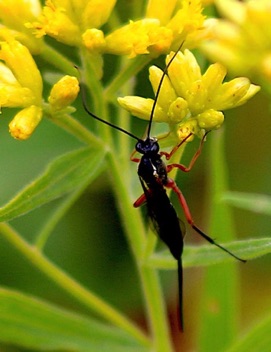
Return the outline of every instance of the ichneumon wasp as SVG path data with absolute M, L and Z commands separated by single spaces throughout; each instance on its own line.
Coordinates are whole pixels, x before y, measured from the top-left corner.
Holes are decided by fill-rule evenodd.
M 186 172 L 190 171 L 200 154 L 208 131 L 204 135 L 198 149 L 191 160 L 188 168 L 182 164 L 172 164 L 166 165 L 162 159 L 163 155 L 168 161 L 178 149 L 193 134 L 191 133 L 177 145 L 172 149 L 170 153 L 160 151 L 159 143 L 157 139 L 151 136 L 151 130 L 154 114 L 162 84 L 169 67 L 183 45 L 181 45 L 171 58 L 163 72 L 158 86 L 151 112 L 146 135 L 144 139 L 139 138 L 128 131 L 116 125 L 97 116 L 89 110 L 84 89 L 82 89 L 83 106 L 85 110 L 91 117 L 127 135 L 136 140 L 135 150 L 131 156 L 131 161 L 138 162 L 138 175 L 144 193 L 134 202 L 134 207 L 138 207 L 146 203 L 148 214 L 159 237 L 168 247 L 172 255 L 176 259 L 178 266 L 179 300 L 180 312 L 180 327 L 183 331 L 183 277 L 182 260 L 184 229 L 175 209 L 171 203 L 165 189 L 170 189 L 174 191 L 184 212 L 186 218 L 191 227 L 206 240 L 219 248 L 241 262 L 246 262 L 216 242 L 202 231 L 194 222 L 184 196 L 173 179 L 169 178 L 168 174 L 174 167 Z M 142 155 L 140 159 L 133 156 L 136 152 Z

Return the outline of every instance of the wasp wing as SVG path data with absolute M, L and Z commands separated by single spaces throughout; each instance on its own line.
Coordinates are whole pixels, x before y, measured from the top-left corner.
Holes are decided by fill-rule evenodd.
M 148 214 L 152 222 L 154 228 L 160 239 L 167 245 L 178 264 L 178 275 L 179 297 L 179 313 L 180 311 L 179 320 L 181 329 L 183 332 L 183 280 L 182 257 L 181 259 L 183 248 L 183 236 L 184 232 L 182 229 L 183 223 L 179 219 L 176 212 L 167 195 L 166 191 L 163 186 L 159 183 L 152 185 L 152 189 L 149 189 L 143 179 L 140 176 L 140 181 L 145 195 Z

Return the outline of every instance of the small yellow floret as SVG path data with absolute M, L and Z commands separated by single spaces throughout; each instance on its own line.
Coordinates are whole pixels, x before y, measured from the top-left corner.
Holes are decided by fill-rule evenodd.
M 53 110 L 61 110 L 72 104 L 73 102 L 76 98 L 79 92 L 79 83 L 77 79 L 77 78 L 70 76 L 65 76 L 57 82 L 53 87 L 50 93 L 48 100 Z
M 39 16 L 38 21 L 27 25 L 35 28 L 35 33 L 37 37 L 41 37 L 47 34 L 55 39 L 68 45 L 80 45 L 80 31 L 78 25 L 73 22 L 72 15 L 70 18 L 68 13 L 66 12 L 64 7 L 56 6 L 52 0 L 46 0 L 46 6 L 44 6 L 42 15 Z
M 42 116 L 42 111 L 41 107 L 36 106 L 32 105 L 32 106 L 26 108 L 17 113 L 9 125 L 9 130 L 11 134 L 15 139 L 24 140 L 28 139 L 30 137 L 41 120 Z
M 155 19 L 144 19 L 135 22 L 131 21 L 128 25 L 124 26 L 117 30 L 112 33 L 105 38 L 106 42 L 106 46 L 105 51 L 113 54 L 120 55 L 129 55 L 130 58 L 132 58 L 139 54 L 148 54 L 152 48 L 152 46 L 157 46 L 161 50 L 166 51 L 170 46 L 172 39 L 172 34 L 171 30 L 160 26 L 159 20 Z
M 84 44 L 89 51 L 94 52 L 99 52 L 103 50 L 105 46 L 106 43 L 104 37 L 104 33 L 100 30 L 93 28 L 94 29 L 89 29 L 84 32 L 82 36 L 82 39 Z
M 4 60 L 6 64 L 9 68 L 21 87 L 29 89 L 32 93 L 34 99 L 35 101 L 31 102 L 37 105 L 41 104 L 42 86 L 42 79 L 39 71 L 34 60 L 31 55 L 28 49 L 17 41 L 15 40 L 10 41 L 1 43 L 0 55 L 0 59 Z

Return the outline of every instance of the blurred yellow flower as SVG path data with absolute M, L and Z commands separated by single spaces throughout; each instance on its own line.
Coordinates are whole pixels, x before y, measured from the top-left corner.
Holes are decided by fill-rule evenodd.
M 209 36 L 209 26 L 205 24 L 205 17 L 202 13 L 201 0 L 183 0 L 180 4 L 175 0 L 168 1 L 162 0 L 149 0 L 145 18 L 134 22 L 132 21 L 127 25 L 120 28 L 114 31 L 106 37 L 106 43 L 105 52 L 121 55 L 125 54 L 133 57 L 139 54 L 147 54 L 151 53 L 156 56 L 162 53 L 166 53 L 171 49 L 177 49 L 183 42 L 185 47 L 191 47 L 198 45 L 199 41 Z
M 112 10 L 115 6 L 116 0 L 81 0 L 77 1 L 67 0 L 47 0 L 42 12 L 37 21 L 28 26 L 34 27 L 37 36 L 40 37 L 48 35 L 63 43 L 73 46 L 78 46 L 82 45 L 82 37 L 87 30 L 101 27 L 107 20 L 110 15 Z
M 185 41 L 185 47 L 191 47 L 197 45 L 199 41 L 209 36 L 209 30 L 208 25 L 205 26 L 205 16 L 202 15 L 202 8 L 200 0 L 184 0 L 180 2 L 176 0 L 164 1 L 166 0 L 149 0 L 145 17 L 136 21 L 131 21 L 117 29 L 113 28 L 111 32 L 106 34 L 99 28 L 106 23 L 115 5 L 116 0 L 83 0 L 76 2 L 69 0 L 47 0 L 42 12 L 38 19 L 32 23 L 28 23 L 28 27 L 34 28 L 37 37 L 41 37 L 45 35 L 49 35 L 59 41 L 72 46 L 79 46 L 83 45 L 88 49 L 90 53 L 97 54 L 109 53 L 117 55 L 127 55 L 131 58 L 137 55 L 153 53 L 156 56 L 162 53 L 167 53 L 170 49 L 179 47 L 181 43 Z
M 245 75 L 255 79 L 271 80 L 271 9 L 271 2 L 268 0 L 253 0 L 244 2 L 240 2 L 235 0 L 217 0 L 216 4 L 220 14 L 226 19 L 219 19 L 213 27 L 212 35 L 212 39 L 202 45 L 204 51 L 211 60 L 220 62 L 224 64 L 232 74 Z
M 155 19 L 145 19 L 134 22 L 131 21 L 128 25 L 122 27 L 106 37 L 105 39 L 106 41 L 105 52 L 112 53 L 118 55 L 129 55 L 130 59 L 140 54 L 148 54 L 151 47 L 154 46 L 159 47 L 162 52 L 168 51 L 172 41 L 172 31 L 164 27 L 161 27 L 159 20 Z
M 199 44 L 199 40 L 201 40 L 209 36 L 209 32 L 205 26 L 205 17 L 202 13 L 203 9 L 201 0 L 185 0 L 181 2 L 182 6 L 174 15 L 167 24 L 167 28 L 171 29 L 173 33 L 174 40 L 172 44 L 172 49 L 177 49 L 182 42 L 185 41 L 185 47 L 191 48 Z
M 27 46 L 30 51 L 35 54 L 39 53 L 42 47 L 42 41 L 34 36 L 29 28 L 28 29 L 25 23 L 35 21 L 37 17 L 41 14 L 41 6 L 39 0 L 0 0 L 0 21 L 2 25 L 0 29 L 0 39 L 1 37 L 5 38 L 7 34 Z
M 146 18 L 154 18 L 159 19 L 161 25 L 166 25 L 170 20 L 177 5 L 177 0 L 168 0 L 170 1 L 162 0 L 149 0 L 147 5 L 146 14 Z
M 171 132 L 175 133 L 178 139 L 182 140 L 191 133 L 200 137 L 207 131 L 219 128 L 225 119 L 222 110 L 229 109 L 243 104 L 259 91 L 260 87 L 253 85 L 247 78 L 239 77 L 229 82 L 223 83 L 226 74 L 226 70 L 222 65 L 218 63 L 211 65 L 203 75 L 194 55 L 187 49 L 183 53 L 179 52 L 167 70 L 168 74 L 164 77 L 154 114 L 154 121 L 161 122 L 165 122 L 169 124 Z M 128 96 L 123 98 L 118 99 L 119 104 L 127 110 L 133 115 L 143 119 L 149 120 L 154 100 L 133 96 Z M 153 65 L 150 69 L 150 79 L 154 92 L 156 93 L 162 77 L 163 71 Z M 168 63 L 174 52 L 167 56 L 166 63 Z

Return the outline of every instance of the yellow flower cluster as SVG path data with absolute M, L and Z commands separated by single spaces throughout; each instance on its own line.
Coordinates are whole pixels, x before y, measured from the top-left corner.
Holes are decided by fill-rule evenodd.
M 84 45 L 90 52 L 99 53 L 109 53 L 117 55 L 127 55 L 131 57 L 152 52 L 155 54 L 166 53 L 171 48 L 186 40 L 186 46 L 191 46 L 199 40 L 208 35 L 208 30 L 204 26 L 204 21 L 205 17 L 202 14 L 201 0 L 186 0 L 180 1 L 181 5 L 175 0 L 168 1 L 162 0 L 152 0 L 148 2 L 146 16 L 142 19 L 135 21 L 130 21 L 130 23 L 112 31 L 111 33 L 106 34 L 100 29 L 108 20 L 117 0 L 82 0 L 78 1 L 56 0 L 47 0 L 41 15 L 38 16 L 36 21 L 28 24 L 28 27 L 34 28 L 37 36 L 40 37 L 48 35 L 63 43 L 74 46 L 80 46 Z
M 270 0 L 253 0 L 242 2 L 235 0 L 217 0 L 216 4 L 220 13 L 224 19 L 218 19 L 213 27 L 211 40 L 203 44 L 203 50 L 209 56 L 212 61 L 219 61 L 223 63 L 233 75 L 240 74 L 248 76 L 259 81 L 259 77 L 263 80 L 271 81 L 271 4 Z
M 153 118 L 154 121 L 168 123 L 172 132 L 176 134 L 178 139 L 181 140 L 185 138 L 191 133 L 200 137 L 207 131 L 219 128 L 225 119 L 222 110 L 229 109 L 243 104 L 259 91 L 260 87 L 254 85 L 246 78 L 242 77 L 234 79 L 229 82 L 223 83 L 226 73 L 225 68 L 220 64 L 214 64 L 210 66 L 203 75 L 194 55 L 187 49 L 183 53 L 179 52 L 169 67 L 161 88 Z M 154 100 L 133 96 L 127 96 L 118 100 L 119 104 L 135 116 L 144 119 L 149 120 Z M 153 65 L 150 69 L 150 80 L 154 91 L 156 94 L 163 72 L 159 68 Z M 166 63 L 168 63 L 174 53 L 171 53 L 167 58 Z
M 17 41 L 12 39 L 4 42 L 0 42 L 0 58 L 3 62 L 0 62 L 0 107 L 14 107 L 22 109 L 14 117 L 9 126 L 11 135 L 17 139 L 24 140 L 30 137 L 42 118 L 42 93 L 43 85 L 41 75 L 28 49 L 23 45 Z M 76 78 L 67 76 L 59 82 L 55 84 L 49 97 L 50 110 L 57 110 L 64 109 L 73 102 L 77 95 L 79 90 L 79 85 Z
M 148 0 L 144 16 L 138 20 L 132 20 L 127 24 L 121 24 L 111 15 L 117 0 L 47 0 L 42 8 L 38 0 L 0 0 L 0 72 L 0 107 L 12 107 L 21 108 L 10 124 L 10 132 L 15 138 L 26 139 L 32 134 L 45 112 L 56 117 L 65 112 L 78 94 L 79 86 L 77 79 L 69 76 L 64 77 L 52 88 L 48 101 L 44 102 L 42 95 L 43 87 L 42 77 L 32 56 L 38 54 L 42 55 L 48 47 L 42 38 L 47 35 L 62 43 L 75 47 L 81 57 L 87 53 L 97 77 L 101 77 L 103 58 L 103 54 L 125 55 L 131 58 L 141 55 L 149 55 L 153 57 L 176 50 L 182 45 L 182 50 L 194 47 L 212 35 L 212 22 L 204 17 L 202 4 L 211 1 L 191 0 Z M 170 67 L 159 96 L 153 120 L 168 123 L 172 132 L 181 139 L 191 133 L 201 136 L 203 131 L 218 128 L 223 122 L 223 110 L 242 104 L 256 93 L 259 88 L 250 84 L 247 78 L 239 78 L 227 83 L 222 83 L 227 71 L 219 64 L 214 64 L 202 75 L 196 60 L 192 53 L 186 50 L 184 54 L 179 53 Z M 137 116 L 149 120 L 153 100 L 136 97 L 126 97 L 119 100 L 120 104 Z M 153 66 L 150 70 L 150 77 L 155 93 L 163 72 Z M 265 67 L 268 68 L 268 57 L 265 57 Z M 242 19 L 246 18 L 243 11 Z
M 14 118 L 10 124 L 10 130 L 13 137 L 20 139 L 27 139 L 40 121 L 42 114 L 41 104 L 42 100 L 42 79 L 34 61 L 27 48 L 15 40 L 1 43 L 0 57 L 5 63 L 1 62 L 0 71 L 1 69 L 0 86 L 0 107 L 20 107 L 22 109 Z
M 35 54 L 39 53 L 42 49 L 42 40 L 36 38 L 33 34 L 33 30 L 26 27 L 25 23 L 34 21 L 41 13 L 42 9 L 39 0 L 0 0 L 0 38 L 5 40 L 7 36 L 11 37 L 19 41 L 27 47 L 31 52 Z

